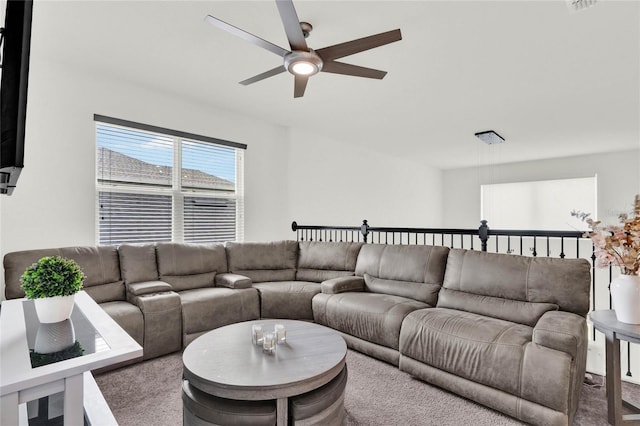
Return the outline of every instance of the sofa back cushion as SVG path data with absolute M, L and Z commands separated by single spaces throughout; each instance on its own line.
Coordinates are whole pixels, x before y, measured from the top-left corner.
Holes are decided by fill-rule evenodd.
M 449 254 L 443 288 L 437 306 L 468 311 L 533 326 L 546 311 L 558 309 L 585 316 L 588 311 L 591 279 L 589 262 L 585 259 L 567 259 L 528 257 L 515 255 L 487 253 L 461 249 L 452 249 Z
M 449 249 L 445 247 L 421 245 L 391 245 L 367 244 L 361 248 L 357 260 L 355 274 L 365 278 L 365 289 L 371 292 L 382 293 L 410 298 L 432 305 L 436 305 L 437 297 L 443 281 L 447 256 Z
M 125 300 L 125 288 L 121 278 L 118 251 L 115 246 L 92 246 L 88 247 L 69 247 L 60 249 L 60 256 L 75 260 L 81 268 L 85 275 L 85 279 L 83 287 L 86 292 L 98 303 Z
M 303 241 L 298 243 L 299 248 L 296 277 L 297 280 L 302 281 L 320 282 L 331 279 L 343 276 L 350 276 L 354 275 L 355 268 L 358 254 L 363 244 L 358 242 L 325 242 Z
M 226 252 L 223 244 L 218 243 L 200 244 L 158 243 L 156 247 L 159 279 L 168 283 L 177 291 L 214 286 L 215 274 L 227 272 Z
M 85 247 L 73 247 L 19 251 L 6 254 L 4 258 L 4 262 L 6 289 L 5 294 L 7 299 L 24 297 L 24 293 L 20 286 L 20 277 L 29 266 L 45 256 L 59 256 L 76 261 L 85 275 L 83 289 L 98 303 L 125 300 L 125 294 L 124 285 L 121 279 L 118 255 L 115 246 L 89 246 Z
M 139 282 L 155 281 L 159 279 L 158 268 L 157 270 L 156 248 L 155 244 L 121 244 L 118 249 L 122 277 L 126 284 L 131 284 Z
M 275 242 L 227 242 L 225 246 L 227 255 L 228 271 L 234 273 L 247 276 L 254 282 L 277 281 L 290 281 L 295 280 L 296 267 L 298 248 L 298 242 L 294 241 L 277 241 Z

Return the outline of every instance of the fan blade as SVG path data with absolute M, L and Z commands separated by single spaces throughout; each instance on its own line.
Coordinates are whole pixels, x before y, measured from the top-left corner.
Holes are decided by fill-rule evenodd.
M 294 94 L 294 98 L 302 97 L 304 94 L 307 84 L 309 77 L 310 76 L 295 75 Z
M 226 31 L 255 45 L 259 46 L 276 54 L 281 57 L 283 57 L 290 52 L 278 46 L 252 34 L 245 31 L 223 21 L 208 14 L 205 19 L 207 22 L 216 27 Z
M 246 86 L 262 80 L 276 75 L 286 71 L 285 66 L 281 65 L 277 67 L 240 82 L 239 83 Z
M 325 62 L 351 55 L 360 52 L 382 46 L 402 39 L 400 29 L 394 30 L 362 38 L 319 49 L 315 51 Z
M 321 72 L 326 72 L 346 75 L 369 78 L 378 79 L 383 79 L 388 72 L 365 67 L 334 61 L 324 62 Z
M 294 6 L 292 0 L 276 0 L 277 5 L 288 41 L 292 50 L 309 51 L 308 47 L 302 31 L 298 17 Z

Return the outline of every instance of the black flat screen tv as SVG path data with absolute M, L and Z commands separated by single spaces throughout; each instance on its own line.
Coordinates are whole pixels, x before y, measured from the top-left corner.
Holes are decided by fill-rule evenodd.
M 24 166 L 24 150 L 29 64 L 32 14 L 32 0 L 7 0 L 6 5 L 5 23 L 2 31 L 2 35 L 0 103 L 0 194 L 11 195 L 15 187 L 21 171 Z

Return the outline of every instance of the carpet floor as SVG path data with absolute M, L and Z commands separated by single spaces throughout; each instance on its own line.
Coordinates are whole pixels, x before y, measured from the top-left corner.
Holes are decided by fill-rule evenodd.
M 449 426 L 467 425 L 480 426 L 523 425 L 521 422 L 418 380 L 390 365 L 359 353 L 349 350 L 347 357 L 349 376 L 345 397 L 345 426 L 371 425 L 427 425 Z M 181 353 L 175 353 L 96 376 L 96 380 L 116 419 L 121 426 L 182 425 L 181 381 L 182 371 Z M 598 426 L 607 425 L 606 395 L 602 377 L 596 376 L 591 384 L 584 384 L 579 409 L 573 425 Z M 623 391 L 626 398 L 635 401 L 640 401 L 640 386 L 623 383 Z

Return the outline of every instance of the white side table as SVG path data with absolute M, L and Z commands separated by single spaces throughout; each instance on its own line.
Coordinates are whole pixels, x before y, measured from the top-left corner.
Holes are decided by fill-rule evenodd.
M 142 347 L 131 337 L 101 308 L 82 290 L 76 295 L 74 309 L 71 320 L 74 324 L 76 338 L 85 350 L 83 355 L 34 368 L 31 363 L 30 354 L 34 332 L 33 327 L 37 330 L 39 326 L 32 301 L 21 299 L 6 300 L 1 303 L 0 315 L 0 425 L 17 425 L 21 423 L 19 406 L 27 402 L 60 392 L 64 392 L 64 425 L 83 425 L 86 412 L 84 405 L 85 391 L 96 395 L 95 383 L 89 375 L 91 370 L 142 356 Z

